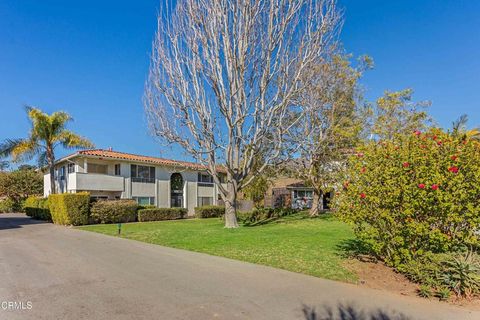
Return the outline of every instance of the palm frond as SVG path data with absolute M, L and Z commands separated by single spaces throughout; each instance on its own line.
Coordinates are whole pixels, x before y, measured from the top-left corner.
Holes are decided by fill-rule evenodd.
M 468 116 L 465 114 L 462 115 L 452 123 L 452 129 L 454 133 L 461 133 L 465 131 L 466 126 L 468 122 Z
M 480 128 L 476 128 L 469 130 L 466 135 L 469 139 L 474 140 L 480 142 Z
M 7 161 L 3 160 L 1 161 L 0 162 L 0 171 L 5 171 L 10 165 L 11 164 Z
M 63 111 L 58 111 L 50 115 L 50 123 L 52 131 L 52 135 L 54 136 L 60 134 L 64 129 L 65 131 L 66 124 L 71 121 L 73 121 L 73 118 L 67 113 Z
M 93 148 L 94 144 L 87 139 L 76 134 L 71 131 L 67 130 L 64 130 L 57 136 L 56 141 L 60 144 L 65 148 L 69 149 L 86 148 Z
M 0 158 L 6 158 L 12 156 L 12 154 L 15 148 L 26 140 L 22 139 L 5 139 L 3 143 L 0 144 Z
M 24 162 L 32 160 L 40 151 L 41 153 L 41 146 L 36 142 L 38 141 L 30 139 L 28 140 L 23 140 L 19 143 L 17 145 L 12 151 L 11 154 L 12 160 L 15 162 Z
M 42 168 L 48 165 L 47 153 L 45 150 L 38 155 L 38 159 L 37 163 L 39 168 Z

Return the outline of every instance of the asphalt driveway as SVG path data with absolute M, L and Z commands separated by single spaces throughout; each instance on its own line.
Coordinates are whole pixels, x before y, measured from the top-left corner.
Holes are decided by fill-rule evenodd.
M 196 253 L 153 245 L 34 221 L 20 214 L 0 214 L 0 319 L 350 319 L 354 320 L 371 319 L 480 319 L 480 312 L 469 311 L 442 303 L 401 296 L 257 265 Z

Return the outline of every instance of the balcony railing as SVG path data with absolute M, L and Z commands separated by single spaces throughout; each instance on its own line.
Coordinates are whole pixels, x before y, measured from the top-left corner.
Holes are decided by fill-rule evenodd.
M 136 177 L 132 177 L 132 182 L 145 183 L 155 183 L 155 178 L 144 178 Z
M 198 182 L 198 186 L 203 187 L 213 187 L 214 185 L 214 183 L 206 182 Z

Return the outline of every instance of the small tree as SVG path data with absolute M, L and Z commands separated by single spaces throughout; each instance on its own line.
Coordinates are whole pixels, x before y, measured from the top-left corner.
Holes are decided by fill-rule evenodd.
M 435 253 L 454 250 L 467 245 L 478 245 L 479 238 L 478 229 L 480 222 L 480 144 L 470 139 L 446 133 L 438 129 L 432 129 L 425 133 L 417 131 L 406 136 L 400 135 L 389 141 L 370 142 L 349 159 L 349 168 L 343 190 L 335 201 L 340 217 L 354 224 L 357 235 L 369 246 L 373 253 L 392 265 L 397 266 L 421 255 L 428 251 Z
M 290 138 L 294 144 L 299 146 L 299 157 L 293 163 L 286 166 L 287 170 L 313 188 L 313 202 L 310 212 L 311 216 L 317 216 L 322 208 L 322 195 L 333 190 L 341 177 L 347 156 L 359 142 L 365 121 L 364 109 L 359 105 L 361 100 L 358 85 L 358 81 L 365 69 L 370 67 L 372 63 L 368 57 L 362 57 L 359 67 L 354 67 L 350 64 L 348 56 L 337 55 L 331 60 L 325 60 L 310 69 L 304 76 L 305 86 L 309 88 L 302 96 L 301 102 L 309 111 L 298 125 Z
M 12 200 L 17 210 L 19 209 L 21 201 L 25 200 L 29 196 L 43 194 L 43 176 L 38 172 L 33 170 L 26 169 L 22 170 L 16 170 L 12 172 L 4 172 L 0 174 L 0 195 Z
M 158 30 L 154 41 L 149 75 L 145 90 L 145 109 L 151 130 L 163 142 L 179 145 L 199 162 L 205 164 L 218 187 L 226 208 L 225 227 L 237 227 L 236 206 L 238 192 L 247 186 L 268 167 L 291 158 L 295 148 L 285 143 L 285 136 L 296 123 L 302 120 L 304 113 L 297 103 L 297 99 L 306 88 L 301 82 L 301 76 L 321 59 L 331 54 L 335 45 L 341 21 L 335 0 L 283 0 L 223 1 L 179 0 L 171 15 L 159 15 L 158 20 Z M 221 184 L 217 166 L 223 163 L 227 172 L 225 186 Z M 265 160 L 264 164 L 254 169 L 255 159 L 261 154 Z
M 249 185 L 244 188 L 243 192 L 246 198 L 251 199 L 256 207 L 261 206 L 265 197 L 265 195 L 271 185 L 273 180 L 275 176 L 273 174 L 269 176 L 269 170 L 260 175 L 257 175 L 253 181 Z
M 416 130 L 425 130 L 429 126 L 431 119 L 425 109 L 431 104 L 427 101 L 419 102 L 412 102 L 413 89 L 405 89 L 405 90 L 394 92 L 386 91 L 383 96 L 377 99 L 373 112 L 371 120 L 371 133 L 374 138 L 378 140 L 391 140 L 400 135 L 407 135 Z
M 6 157 L 11 156 L 14 162 L 28 161 L 38 156 L 38 166 L 41 167 L 48 165 L 50 176 L 51 193 L 55 193 L 55 149 L 59 146 L 69 149 L 85 148 L 94 147 L 91 142 L 66 129 L 66 124 L 72 120 L 71 116 L 63 111 L 55 112 L 50 115 L 36 108 L 31 107 L 27 107 L 26 111 L 32 126 L 28 137 L 24 139 L 6 139 L 0 146 L 0 157 Z

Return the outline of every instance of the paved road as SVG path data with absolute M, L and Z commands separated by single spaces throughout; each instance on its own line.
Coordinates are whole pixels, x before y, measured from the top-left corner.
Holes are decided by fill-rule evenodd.
M 207 255 L 142 243 L 34 221 L 24 216 L 15 214 L 1 214 L 0 222 L 0 319 L 316 319 L 353 319 L 480 319 L 480 314 L 439 303 L 410 298 L 270 268 Z M 17 302 L 17 306 L 25 310 L 9 310 L 8 302 Z

